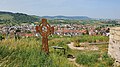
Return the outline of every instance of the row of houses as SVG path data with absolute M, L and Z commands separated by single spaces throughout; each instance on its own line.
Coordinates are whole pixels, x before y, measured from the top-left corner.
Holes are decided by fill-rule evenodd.
M 109 28 L 103 28 L 97 29 L 96 30 L 97 26 L 87 25 L 79 25 L 75 24 L 71 25 L 69 24 L 65 24 L 63 25 L 54 25 L 55 29 L 55 34 L 60 35 L 73 36 L 82 35 L 86 34 L 91 35 L 100 35 L 109 36 Z
M 0 33 L 4 34 L 3 35 L 3 36 L 7 36 L 10 35 L 8 36 L 13 37 L 17 35 L 17 36 L 21 36 L 25 37 L 30 36 L 34 36 L 35 30 L 34 31 L 34 26 L 28 25 L 24 25 L 20 26 L 0 26 Z
M 109 36 L 109 29 L 107 28 L 102 28 L 99 30 L 96 29 L 97 26 L 88 25 L 84 25 L 70 24 L 64 24 L 60 25 L 62 24 L 53 25 L 55 24 L 51 25 L 51 27 L 54 27 L 54 34 L 58 35 L 69 36 L 75 36 L 87 34 L 90 35 L 102 35 Z M 38 33 L 36 33 L 35 26 L 33 25 L 27 24 L 29 25 L 14 26 L 0 26 L 0 33 L 2 33 L 4 35 L 10 35 L 11 37 L 16 36 L 30 37 L 33 36 L 40 36 L 40 34 Z

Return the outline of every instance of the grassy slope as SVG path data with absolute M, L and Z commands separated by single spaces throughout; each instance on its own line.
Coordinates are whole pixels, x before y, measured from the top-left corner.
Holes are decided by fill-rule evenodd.
M 70 64 L 65 56 L 61 54 L 61 55 L 57 53 L 54 52 L 52 47 L 51 49 L 50 47 L 50 53 L 51 54 L 47 55 L 42 52 L 41 51 L 41 41 L 40 41 L 41 39 L 32 38 L 26 39 L 27 38 L 16 41 L 13 39 L 4 40 L 1 42 L 0 43 L 0 66 L 5 66 L 10 67 L 12 66 L 17 67 L 15 66 L 19 67 L 17 66 L 23 67 L 21 66 L 28 67 L 34 66 L 41 67 L 68 67 L 66 66 L 70 67 L 72 67 L 75 65 Z
M 84 67 L 111 67 L 114 61 L 114 60 L 107 55 L 108 48 L 108 44 L 95 45 L 100 48 L 98 49 L 100 50 L 93 51 L 85 50 L 81 51 L 77 50 L 72 50 L 67 47 L 68 46 L 65 47 L 66 44 L 72 42 L 70 41 L 74 42 L 78 41 L 79 43 L 82 42 L 90 42 L 88 41 L 93 42 L 95 42 L 93 41 L 99 40 L 99 42 L 108 42 L 109 38 L 108 40 L 108 37 L 104 36 L 88 36 L 84 35 L 86 36 L 73 37 L 69 38 L 70 37 L 67 37 L 63 38 L 65 37 L 60 38 L 60 37 L 54 39 L 50 41 L 50 45 L 53 45 L 54 43 L 54 46 L 61 46 L 66 48 L 67 52 L 67 54 L 71 54 L 75 56 L 76 58 L 76 62 Z
M 29 15 L 21 13 L 17 13 L 7 12 L 0 12 L 0 24 L 6 24 L 11 25 L 15 25 L 23 23 L 28 23 L 35 22 L 39 21 L 39 17 Z
M 53 37 L 49 37 L 49 43 L 50 53 L 51 54 L 47 55 L 42 52 L 41 51 L 41 39 L 35 38 L 24 38 L 16 41 L 13 39 L 4 40 L 0 42 L 0 65 L 3 66 L 7 66 L 9 67 L 14 66 L 18 66 L 23 67 L 21 66 L 28 67 L 34 66 L 43 67 L 76 67 L 75 65 L 70 63 L 67 58 L 66 59 L 67 54 L 71 54 L 73 55 L 79 59 L 76 60 L 79 60 L 75 62 L 79 63 L 78 61 L 82 60 L 78 58 L 81 55 L 81 53 L 84 53 L 85 55 L 97 54 L 101 56 L 105 56 L 104 55 L 107 51 L 107 46 L 109 45 L 97 45 L 100 49 L 97 51 L 81 51 L 73 50 L 69 49 L 67 45 L 66 44 L 71 42 L 74 38 L 67 37 L 63 37 L 55 36 Z M 83 64 L 84 67 L 109 67 L 109 64 L 105 64 L 108 63 L 109 59 L 104 59 L 106 60 L 97 60 L 96 64 L 93 59 L 93 63 L 90 64 L 90 62 L 85 62 L 88 64 Z M 64 55 L 62 51 L 58 50 L 54 51 L 54 49 L 50 46 L 61 46 L 65 48 L 66 50 L 66 54 Z M 90 58 L 80 57 L 86 60 L 87 60 Z M 80 62 L 80 65 L 82 65 L 82 62 Z M 93 55 L 91 56 L 95 57 Z M 107 56 L 106 54 L 105 57 Z
M 6 20 L 10 20 L 13 19 L 13 16 L 12 16 L 8 14 L 1 14 L 0 17 L 0 19 Z

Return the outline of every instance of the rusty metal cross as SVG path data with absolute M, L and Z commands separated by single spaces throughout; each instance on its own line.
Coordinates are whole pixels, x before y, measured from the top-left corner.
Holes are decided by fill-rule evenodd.
M 38 34 L 39 32 L 42 37 L 42 50 L 47 53 L 49 53 L 48 41 L 48 37 L 49 35 L 54 33 L 54 27 L 52 27 L 47 23 L 47 19 L 42 19 L 42 21 L 39 26 L 36 26 L 36 31 Z

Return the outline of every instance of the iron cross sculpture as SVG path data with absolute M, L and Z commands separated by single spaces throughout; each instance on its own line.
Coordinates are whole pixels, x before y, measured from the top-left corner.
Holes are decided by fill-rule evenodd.
M 48 40 L 48 36 L 54 33 L 54 27 L 52 27 L 47 23 L 47 19 L 42 19 L 42 21 L 39 26 L 36 26 L 36 32 L 38 33 L 39 32 L 42 37 L 42 50 L 47 53 L 49 53 Z

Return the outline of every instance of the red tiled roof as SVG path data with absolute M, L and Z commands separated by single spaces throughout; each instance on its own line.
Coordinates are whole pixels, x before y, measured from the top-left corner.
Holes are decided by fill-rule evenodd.
M 23 34 L 23 36 L 30 37 L 34 36 L 34 34 L 30 34 L 32 33 L 28 34 Z
M 71 32 L 78 33 L 86 33 L 86 30 L 73 30 L 66 29 L 62 30 L 56 30 L 55 32 L 61 33 L 59 32 L 69 33 L 73 33 Z

